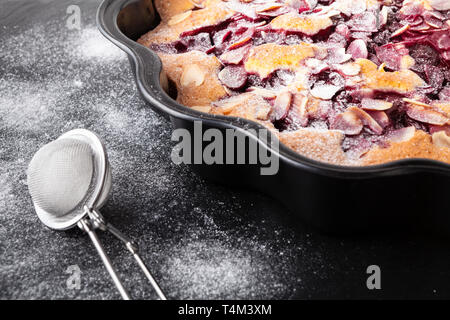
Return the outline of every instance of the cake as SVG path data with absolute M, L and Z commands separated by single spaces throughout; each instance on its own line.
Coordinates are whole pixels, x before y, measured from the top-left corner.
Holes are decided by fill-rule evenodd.
M 322 162 L 346 166 L 369 166 L 409 158 L 425 158 L 450 163 L 450 0 L 359 0 L 278 0 L 155 0 L 154 4 L 162 20 L 157 27 L 141 37 L 138 42 L 156 52 L 162 60 L 164 71 L 177 88 L 177 101 L 189 108 L 213 114 L 245 118 L 259 123 L 275 133 L 283 144 L 303 155 Z

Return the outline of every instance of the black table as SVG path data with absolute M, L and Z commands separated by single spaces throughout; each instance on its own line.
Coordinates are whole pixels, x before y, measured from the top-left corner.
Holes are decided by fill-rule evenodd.
M 96 299 L 111 299 L 120 298 L 88 237 L 79 230 L 64 232 L 51 231 L 41 224 L 34 212 L 26 183 L 26 167 L 33 154 L 44 144 L 73 128 L 88 128 L 102 136 L 108 149 L 113 170 L 114 188 L 112 197 L 102 211 L 109 221 L 137 240 L 144 258 L 169 297 L 182 299 L 249 298 L 253 299 L 334 298 L 450 298 L 450 253 L 448 241 L 404 234 L 389 234 L 360 237 L 332 237 L 321 234 L 306 226 L 280 204 L 265 196 L 246 190 L 233 190 L 207 181 L 191 172 L 188 167 L 171 163 L 171 125 L 152 111 L 139 99 L 126 56 L 104 39 L 96 30 L 95 14 L 98 1 L 53 0 L 27 1 L 2 1 L 0 6 L 0 298 L 7 299 Z M 152 299 L 156 297 L 122 244 L 107 234 L 100 234 L 107 251 L 134 297 Z M 370 265 L 380 265 L 382 289 L 369 291 L 366 286 L 366 268 Z M 81 30 L 69 29 L 66 22 L 70 15 L 66 13 L 67 7 L 74 4 L 81 8 Z M 69 267 L 77 265 L 82 272 L 80 289 L 68 289 L 67 282 L 70 276 Z

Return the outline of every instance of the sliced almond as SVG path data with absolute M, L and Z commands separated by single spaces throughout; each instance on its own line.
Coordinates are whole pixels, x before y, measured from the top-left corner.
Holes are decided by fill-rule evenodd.
M 361 102 L 361 107 L 366 110 L 375 110 L 380 111 L 387 110 L 391 108 L 392 108 L 393 104 L 390 102 L 382 100 L 378 100 L 369 98 L 363 98 Z
M 266 25 L 267 23 L 267 21 L 261 21 L 261 22 L 254 24 L 253 27 L 257 29 L 258 28 Z
M 391 38 L 396 37 L 407 31 L 410 27 L 410 25 L 408 24 L 404 26 L 392 33 Z
M 271 108 L 269 104 L 260 104 L 256 106 L 255 111 L 254 117 L 257 119 L 262 120 L 268 120 L 269 114 L 271 110 Z
M 443 11 L 450 10 L 450 1 L 446 0 L 428 0 L 429 4 L 436 10 Z
M 332 17 L 337 16 L 341 14 L 341 12 L 337 10 L 331 10 L 329 11 L 325 13 L 324 12 L 324 16 L 331 18 Z
M 339 130 L 343 131 L 346 135 L 357 135 L 361 132 L 363 128 L 363 124 L 361 120 L 358 116 L 358 115 L 353 112 L 349 111 L 337 115 L 331 128 L 335 130 Z
M 226 115 L 229 114 L 241 105 L 248 103 L 249 97 L 252 95 L 248 93 L 243 93 L 243 94 L 231 96 L 231 97 L 212 103 L 217 107 L 220 108 L 221 112 Z
M 292 103 L 292 93 L 288 91 L 287 91 L 280 93 L 276 98 L 274 102 L 274 106 L 271 117 L 275 120 L 281 120 L 285 118 L 286 117 Z
M 446 16 L 445 15 L 438 11 L 433 11 L 429 12 L 430 15 L 442 21 L 446 20 Z M 447 4 L 449 2 L 445 0 L 444 0 Z M 449 11 L 450 9 L 450 5 L 448 5 L 449 7 Z
M 378 71 L 381 72 L 385 72 L 386 63 L 383 62 L 378 68 Z
M 391 132 L 387 137 L 389 141 L 394 142 L 400 142 L 409 141 L 414 135 L 416 130 L 415 127 L 411 126 L 409 127 L 405 127 Z
M 336 65 L 335 68 L 337 71 L 344 75 L 349 76 L 355 76 L 359 74 L 361 70 L 360 66 L 358 64 L 349 62 L 351 63 L 347 63 L 340 65 Z
M 251 41 L 251 37 L 243 37 L 245 38 L 240 39 L 236 42 L 230 45 L 227 49 L 227 50 L 231 50 L 240 47 L 245 44 Z
M 432 137 L 433 144 L 434 144 L 438 147 L 445 147 L 450 148 L 450 136 L 448 136 L 444 131 L 440 131 L 433 134 Z
M 236 49 L 228 51 L 225 51 L 221 56 L 220 54 L 219 59 L 224 65 L 229 64 L 240 64 L 244 59 L 250 48 L 250 47 L 251 46 L 247 45 Z
M 218 78 L 221 82 L 225 86 L 233 90 L 237 90 L 242 88 L 246 84 L 247 80 L 247 74 L 242 66 L 228 65 L 218 73 Z
M 207 1 L 203 0 L 189 0 L 194 6 L 200 9 L 206 8 L 205 7 L 205 2 Z
M 414 27 L 414 31 L 418 31 L 424 33 L 422 32 L 426 32 L 432 28 L 426 23 L 424 21 L 421 25 Z
M 434 111 L 430 109 L 419 106 L 411 105 L 409 105 L 407 109 L 407 115 L 411 118 L 420 122 L 421 122 L 434 125 L 443 125 L 448 124 L 449 120 L 446 116 L 441 113 Z
M 375 110 L 366 110 L 366 111 L 382 128 L 386 128 L 390 124 L 390 120 L 386 113 L 387 112 Z
M 315 85 L 313 89 L 310 90 L 310 92 L 313 97 L 325 100 L 329 100 L 333 98 L 333 97 L 338 91 L 342 89 L 342 87 L 329 84 L 318 84 L 320 85 Z
M 383 6 L 383 7 L 380 12 L 380 25 L 385 25 L 387 22 L 388 18 L 388 14 L 390 10 L 388 6 Z
M 183 21 L 189 17 L 192 13 L 192 10 L 188 10 L 188 11 L 178 14 L 174 16 L 168 21 L 168 25 L 171 26 L 179 23 Z
M 211 109 L 211 106 L 192 106 L 191 109 L 195 110 L 200 112 L 209 113 Z
M 325 70 L 329 68 L 329 65 L 321 60 L 313 58 L 312 58 L 305 60 L 305 65 L 309 68 L 311 69 L 311 73 L 316 74 L 318 74 Z
M 307 106 L 309 99 L 308 97 L 298 93 L 297 93 L 293 95 L 292 109 L 293 110 L 289 113 L 293 115 L 292 117 L 295 122 L 299 124 L 303 127 L 307 125 L 308 123 L 308 113 Z
M 440 29 L 441 27 L 442 26 L 432 23 L 434 22 L 429 21 L 425 21 L 426 24 L 435 29 Z
M 431 107 L 431 106 L 425 103 L 415 100 L 407 98 L 403 98 L 403 101 L 408 103 L 424 107 L 429 107 L 427 108 Z
M 181 86 L 186 87 L 192 84 L 196 86 L 200 86 L 204 81 L 205 77 L 205 74 L 203 70 L 196 64 L 191 64 L 186 66 L 183 70 L 180 80 Z
M 352 106 L 347 109 L 347 110 L 355 113 L 359 118 L 362 122 L 362 123 L 368 127 L 376 134 L 380 134 L 383 132 L 383 128 L 379 125 L 377 121 L 371 117 L 368 113 L 358 107 Z
M 364 58 L 364 59 L 368 57 L 368 51 L 367 46 L 365 41 L 361 39 L 357 39 L 353 41 L 352 41 L 348 47 L 346 53 L 352 55 L 353 59 Z
M 248 91 L 252 92 L 265 98 L 271 99 L 272 98 L 276 98 L 276 92 L 271 90 L 262 88 L 254 87 L 249 87 Z
M 234 93 L 232 90 L 225 86 L 223 86 L 223 88 L 227 94 L 228 96 L 232 96 Z
M 328 57 L 327 59 L 330 63 L 335 64 L 339 64 L 344 63 L 348 61 L 352 58 L 352 55 L 346 53 L 345 48 L 339 48 L 337 49 L 332 51 Z
M 257 13 L 265 12 L 275 10 L 280 8 L 284 6 L 281 4 L 272 3 L 264 7 L 257 9 L 256 10 Z
M 224 114 L 228 114 L 230 113 L 236 108 L 237 104 L 233 103 L 226 103 L 221 106 L 222 111 Z

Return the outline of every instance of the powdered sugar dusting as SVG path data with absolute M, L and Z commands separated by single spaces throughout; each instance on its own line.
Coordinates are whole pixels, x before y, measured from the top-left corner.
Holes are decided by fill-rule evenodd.
M 78 231 L 53 232 L 44 227 L 35 215 L 26 184 L 26 167 L 39 147 L 69 130 L 80 127 L 91 129 L 102 137 L 106 145 L 113 172 L 113 193 L 102 213 L 125 233 L 138 240 L 143 257 L 170 298 L 285 298 L 294 296 L 303 286 L 303 275 L 323 264 L 323 258 L 308 246 L 299 245 L 293 232 L 266 218 L 271 216 L 272 201 L 253 194 L 244 197 L 239 193 L 205 182 L 184 166 L 177 166 L 170 162 L 170 124 L 151 111 L 138 95 L 126 56 L 101 36 L 94 25 L 86 25 L 79 31 L 65 29 L 60 20 L 52 20 L 23 30 L 7 29 L 0 58 L 0 143 L 0 250 L 1 298 L 118 298 L 117 292 L 113 290 L 107 274 L 89 240 Z M 100 234 L 118 272 L 134 297 L 155 298 L 154 292 L 142 282 L 139 271 L 120 243 Z M 83 273 L 81 291 L 68 291 L 65 286 L 67 265 L 78 264 Z M 310 257 L 300 265 L 297 259 Z M 294 269 L 297 275 L 288 279 Z
M 104 37 L 100 34 L 96 28 L 89 28 L 82 31 L 79 41 L 74 44 L 77 49 L 75 53 L 80 56 L 86 59 L 90 59 L 113 60 L 120 59 L 124 57 L 124 53 L 109 41 L 105 41 Z

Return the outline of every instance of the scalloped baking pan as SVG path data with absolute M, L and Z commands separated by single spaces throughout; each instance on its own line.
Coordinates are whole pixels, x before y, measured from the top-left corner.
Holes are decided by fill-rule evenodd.
M 450 165 L 442 162 L 424 159 L 407 159 L 376 166 L 358 167 L 344 167 L 318 162 L 301 155 L 280 144 L 279 153 L 279 172 L 272 176 L 260 176 L 261 164 L 251 165 L 190 165 L 194 171 L 202 176 L 226 185 L 256 189 L 274 197 L 291 210 L 290 214 L 326 232 L 337 233 L 355 233 L 371 231 L 383 231 L 387 229 L 402 230 L 429 228 L 450 234 Z M 210 128 L 216 128 L 223 131 L 228 128 L 236 129 L 250 139 L 256 140 L 260 147 L 267 148 L 266 144 L 255 135 L 245 130 L 249 128 L 260 129 L 261 125 L 246 119 L 205 114 L 180 105 L 163 88 L 167 88 L 167 79 L 162 71 L 162 65 L 158 56 L 149 49 L 135 42 L 139 37 L 157 25 L 160 20 L 151 0 L 104 0 L 97 11 L 97 21 L 100 31 L 112 42 L 127 53 L 139 92 L 150 108 L 163 115 L 172 122 L 174 128 L 183 128 L 189 130 L 193 135 L 194 121 L 202 121 L 203 130 Z

